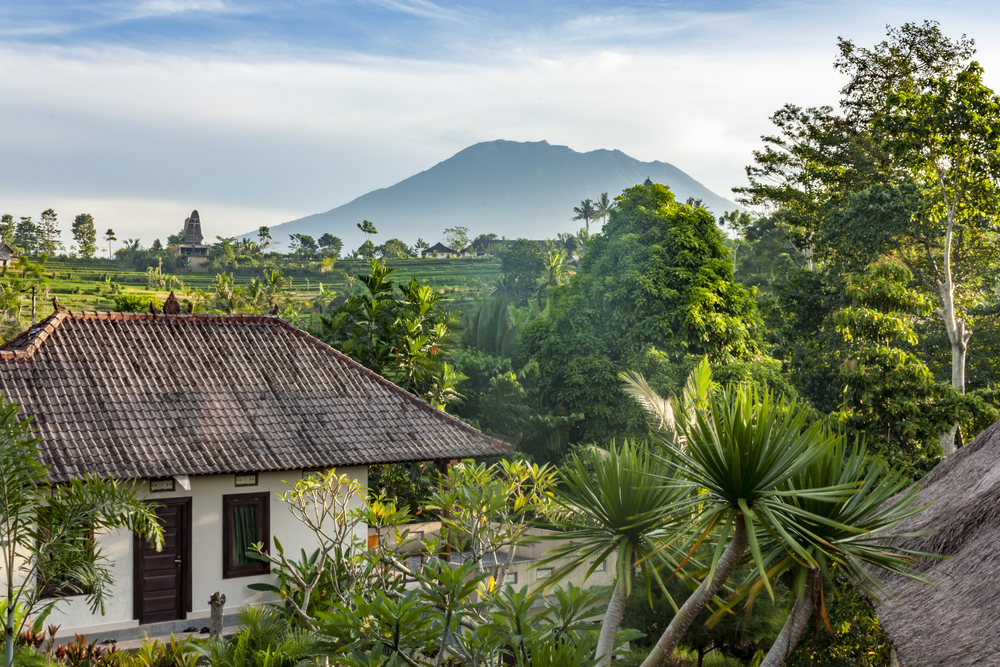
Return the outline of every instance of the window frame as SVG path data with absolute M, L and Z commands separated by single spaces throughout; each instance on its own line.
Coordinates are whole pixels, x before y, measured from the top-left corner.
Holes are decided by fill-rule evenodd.
M 253 576 L 265 575 L 270 573 L 270 563 L 263 561 L 255 561 L 244 564 L 233 564 L 233 510 L 236 506 L 257 505 L 258 509 L 258 540 L 264 544 L 264 551 L 268 553 L 271 536 L 270 531 L 270 512 L 269 493 L 264 492 L 248 493 L 223 495 L 223 579 Z

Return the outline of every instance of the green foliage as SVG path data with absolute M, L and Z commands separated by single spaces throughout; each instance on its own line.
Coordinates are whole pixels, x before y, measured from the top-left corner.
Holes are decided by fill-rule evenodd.
M 132 292 L 122 292 L 113 296 L 114 306 L 114 310 L 118 312 L 145 312 L 149 311 L 152 300 L 150 296 Z
M 109 559 L 90 537 L 90 531 L 127 529 L 145 537 L 158 547 L 162 544 L 163 532 L 157 521 L 153 507 L 136 499 L 132 488 L 114 480 L 76 479 L 60 486 L 46 483 L 47 471 L 37 460 L 36 442 L 29 420 L 18 420 L 19 404 L 9 403 L 0 408 L 0 523 L 5 529 L 5 538 L 0 547 L 6 595 L 2 602 L 6 652 L 5 666 L 11 666 L 15 638 L 31 615 L 37 631 L 61 598 L 43 598 L 42 593 L 48 586 L 61 586 L 85 595 L 91 613 L 103 612 L 112 584 Z M 18 619 L 14 611 L 20 607 L 24 615 Z
M 39 242 L 38 231 L 37 227 L 30 217 L 21 217 L 15 228 L 13 239 L 13 246 L 23 252 L 29 255 L 34 255 L 38 253 Z
M 566 557 L 574 559 L 552 573 L 554 581 L 587 563 L 592 563 L 588 576 L 597 565 L 615 556 L 615 581 L 624 582 L 626 596 L 630 593 L 636 567 L 648 585 L 654 582 L 663 587 L 660 572 L 667 568 L 675 571 L 681 559 L 670 546 L 674 528 L 662 513 L 664 509 L 674 506 L 687 491 L 682 485 L 665 484 L 661 481 L 671 476 L 670 464 L 650 454 L 635 444 L 627 443 L 620 446 L 612 445 L 606 450 L 590 449 L 588 462 L 573 454 L 560 470 L 561 485 L 554 490 L 558 508 L 553 511 L 554 538 L 571 540 L 549 551 L 539 565 Z
M 455 226 L 444 230 L 443 235 L 447 246 L 460 253 L 468 247 L 470 243 L 469 236 L 469 228 L 462 226 Z
M 772 602 L 768 597 L 754 602 L 752 613 L 728 612 L 717 623 L 707 624 L 712 612 L 708 609 L 701 611 L 681 640 L 680 648 L 689 650 L 703 659 L 712 651 L 740 660 L 741 665 L 748 663 L 759 650 L 765 651 L 778 633 L 787 613 L 782 598 L 786 588 L 780 585 L 776 586 L 779 601 Z M 690 584 L 683 577 L 674 577 L 666 584 L 666 594 L 657 587 L 652 587 L 652 597 L 632 596 L 626 606 L 623 624 L 646 635 L 633 642 L 632 649 L 638 649 L 644 658 L 655 640 L 674 617 L 675 611 L 670 599 L 683 599 L 690 594 Z M 748 572 L 747 567 L 734 573 L 734 579 L 741 580 Z
M 505 295 L 518 305 L 523 306 L 531 299 L 538 295 L 541 283 L 547 274 L 547 258 L 545 248 L 535 241 L 527 239 L 518 239 L 508 246 L 501 259 L 502 284 Z
M 0 218 L 0 242 L 5 243 L 14 247 L 15 229 L 16 229 L 13 215 L 9 214 L 3 214 Z
M 189 635 L 185 641 L 171 634 L 169 640 L 162 642 L 158 640 L 146 640 L 134 653 L 122 654 L 117 661 L 117 667 L 194 667 L 197 663 L 199 654 Z
M 357 276 L 366 293 L 351 297 L 329 315 L 323 315 L 309 328 L 311 333 L 402 388 L 442 408 L 457 397 L 455 386 L 458 379 L 452 366 L 445 361 L 445 353 L 458 321 L 456 316 L 446 311 L 439 305 L 443 298 L 411 278 L 409 285 L 398 284 L 390 279 L 393 269 L 373 259 L 370 274 Z
M 80 255 L 85 258 L 92 258 L 95 254 L 97 250 L 97 235 L 93 217 L 89 214 L 81 214 L 76 216 L 72 225 L 72 231 L 73 237 Z
M 394 259 L 407 258 L 413 255 L 412 249 L 401 240 L 394 238 L 388 240 L 384 243 L 376 248 L 377 253 L 379 253 L 383 259 Z
M 843 359 L 839 367 L 839 380 L 844 383 L 842 399 L 835 418 L 845 425 L 849 434 L 861 434 L 891 456 L 897 464 L 922 467 L 936 460 L 939 454 L 938 435 L 952 424 L 968 418 L 975 409 L 975 397 L 962 397 L 950 384 L 936 381 L 927 366 L 913 351 L 918 341 L 914 326 L 915 318 L 929 314 L 931 307 L 927 299 L 910 288 L 912 275 L 904 265 L 888 261 L 875 264 L 863 276 L 849 276 L 846 290 L 847 304 L 832 316 L 843 342 Z
M 315 657 L 320 651 L 321 640 L 315 633 L 292 627 L 281 614 L 270 608 L 243 606 L 237 614 L 237 632 L 231 637 L 221 640 L 212 640 L 197 648 L 198 654 L 207 657 L 212 667 L 296 667 Z M 183 665 L 176 663 L 171 663 L 179 667 Z
M 833 633 L 831 634 L 818 624 L 813 631 L 805 633 L 799 642 L 796 650 L 786 663 L 790 667 L 883 667 L 891 662 L 892 646 L 881 627 L 878 617 L 868 601 L 844 577 L 837 577 L 835 584 L 825 598 L 827 615 Z
M 571 430 L 570 440 L 600 443 L 623 437 L 637 437 L 646 433 L 641 413 L 618 389 L 618 373 L 625 371 L 642 371 L 665 393 L 678 388 L 697 359 L 706 353 L 719 365 L 760 359 L 761 343 L 760 319 L 752 293 L 733 281 L 731 258 L 710 212 L 677 203 L 667 187 L 652 184 L 627 189 L 619 199 L 602 234 L 592 236 L 580 270 L 568 286 L 550 289 L 551 314 L 527 326 L 522 337 L 525 353 L 537 362 L 548 387 L 545 399 L 562 414 L 585 414 L 585 420 Z

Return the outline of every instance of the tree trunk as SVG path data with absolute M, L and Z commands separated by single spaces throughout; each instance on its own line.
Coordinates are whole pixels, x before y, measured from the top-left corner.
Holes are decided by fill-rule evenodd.
M 625 611 L 625 606 L 628 595 L 626 591 L 627 582 L 620 579 L 617 583 L 609 603 L 601 629 L 595 654 L 595 658 L 598 662 L 596 667 L 607 667 L 610 663 L 613 656 L 613 651 L 618 630 Z
M 812 568 L 808 572 L 803 598 L 796 601 L 783 627 L 760 667 L 779 667 L 785 663 L 794 650 L 807 625 L 815 607 L 815 591 L 820 582 L 818 569 Z
M 640 667 L 664 667 L 686 631 L 713 597 L 732 574 L 748 545 L 748 536 L 743 515 L 737 514 L 734 532 L 716 567 L 711 583 L 703 581 L 682 606 Z
M 954 206 L 949 206 L 947 217 L 948 224 L 945 237 L 943 264 L 943 281 L 937 281 L 942 307 L 938 312 L 942 315 L 952 350 L 952 386 L 961 394 L 965 395 L 965 366 L 968 342 L 973 333 L 966 330 L 964 321 L 956 318 L 954 299 L 955 288 L 952 277 L 951 253 L 954 230 Z M 957 424 L 939 435 L 944 457 L 955 452 L 955 436 L 958 426 Z
M 5 667 L 12 667 L 14 656 L 15 638 L 14 634 L 15 612 L 16 605 L 13 602 L 13 596 L 8 595 L 7 602 L 6 626 L 4 635 L 5 661 Z

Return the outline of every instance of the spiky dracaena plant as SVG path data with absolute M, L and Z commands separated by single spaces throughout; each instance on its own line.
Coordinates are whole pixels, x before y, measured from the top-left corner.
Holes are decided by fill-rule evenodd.
M 913 568 L 916 558 L 930 555 L 902 549 L 895 544 L 896 539 L 925 533 L 894 534 L 892 530 L 902 521 L 922 510 L 916 503 L 917 488 L 899 494 L 910 482 L 901 472 L 887 466 L 880 455 L 871 460 L 863 443 L 855 444 L 850 450 L 842 437 L 824 455 L 786 481 L 783 502 L 812 518 L 798 522 L 788 531 L 800 551 L 809 555 L 809 560 L 795 556 L 774 538 L 767 537 L 761 541 L 761 550 L 768 554 L 767 573 L 772 578 L 791 570 L 794 578 L 789 616 L 761 666 L 778 667 L 789 658 L 814 611 L 818 611 L 829 629 L 824 603 L 823 584 L 832 580 L 831 571 L 837 567 L 873 600 L 890 596 L 871 571 L 882 570 L 926 582 Z M 818 499 L 808 494 L 811 489 L 855 485 L 858 491 L 839 500 Z M 761 577 L 740 586 L 740 593 L 725 606 L 731 607 L 745 597 L 751 610 L 753 597 L 765 583 Z
M 570 561 L 552 573 L 552 584 L 586 563 L 591 563 L 587 576 L 614 554 L 615 587 L 605 615 L 595 653 L 599 665 L 609 664 L 637 566 L 642 571 L 648 584 L 654 580 L 663 587 L 659 572 L 664 567 L 675 568 L 680 559 L 671 558 L 677 550 L 671 547 L 677 526 L 668 511 L 687 491 L 683 485 L 664 485 L 661 480 L 670 474 L 670 467 L 658 458 L 651 456 L 639 445 L 627 443 L 620 446 L 613 445 L 606 450 L 593 448 L 582 457 L 573 454 L 560 472 L 562 484 L 554 489 L 557 507 L 552 512 L 554 526 L 560 530 L 552 535 L 552 539 L 569 540 L 549 551 L 538 567 L 569 556 Z M 590 469 L 596 470 L 596 478 L 591 475 Z
M 641 667 L 663 667 L 686 630 L 731 575 L 748 547 L 766 589 L 771 593 L 757 531 L 769 533 L 787 550 L 794 553 L 811 565 L 818 565 L 788 531 L 801 520 L 813 518 L 809 512 L 783 501 L 792 492 L 818 500 L 841 500 L 853 491 L 855 485 L 837 485 L 794 492 L 787 490 L 788 481 L 827 453 L 837 443 L 837 436 L 821 423 L 813 421 L 810 409 L 751 385 L 738 385 L 712 390 L 709 362 L 704 359 L 694 371 L 683 396 L 666 402 L 633 376 L 627 387 L 631 394 L 639 393 L 650 417 L 651 431 L 669 454 L 674 473 L 662 482 L 668 486 L 681 485 L 690 490 L 670 509 L 674 514 L 690 516 L 692 549 L 714 539 L 715 545 L 706 576 L 674 616 Z M 648 408 L 669 405 L 673 426 L 664 417 L 667 408 Z M 689 387 L 703 387 L 700 395 Z

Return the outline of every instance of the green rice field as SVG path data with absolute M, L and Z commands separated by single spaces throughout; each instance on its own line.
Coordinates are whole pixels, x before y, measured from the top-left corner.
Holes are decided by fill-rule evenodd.
M 161 302 L 168 296 L 170 289 L 150 288 L 147 272 L 115 260 L 103 259 L 73 259 L 55 258 L 48 261 L 45 268 L 50 296 L 56 296 L 60 303 L 71 310 L 109 311 L 114 309 L 113 295 L 108 290 L 110 283 L 118 283 L 123 291 L 158 297 Z M 444 295 L 447 308 L 464 310 L 480 300 L 490 292 L 500 272 L 499 260 L 463 258 L 457 259 L 426 259 L 387 260 L 387 264 L 396 270 L 391 279 L 406 283 L 412 278 Z M 303 303 L 305 313 L 322 289 L 333 291 L 339 296 L 357 293 L 361 288 L 354 276 L 370 272 L 370 264 L 363 260 L 339 260 L 331 271 L 319 272 L 318 263 L 282 262 L 274 264 L 290 282 L 293 298 Z M 175 292 L 181 302 L 195 290 L 202 290 L 210 300 L 214 292 L 216 270 L 171 273 L 183 284 Z M 236 284 L 247 284 L 254 278 L 261 278 L 266 267 L 241 267 L 226 272 L 233 274 Z M 44 317 L 51 311 L 52 306 L 39 293 L 38 318 Z M 24 309 L 23 318 L 30 318 L 30 306 Z

